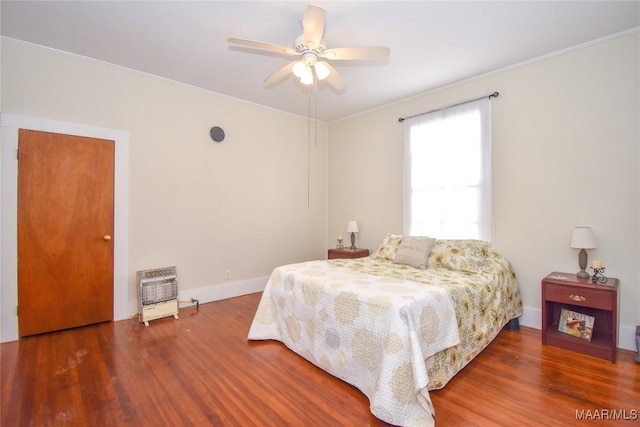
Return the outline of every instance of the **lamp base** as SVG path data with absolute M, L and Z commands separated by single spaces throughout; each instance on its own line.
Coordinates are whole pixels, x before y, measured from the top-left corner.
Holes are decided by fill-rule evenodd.
M 589 273 L 583 270 L 578 272 L 577 271 L 576 275 L 578 279 L 587 279 L 590 277 Z
M 587 279 L 591 276 L 586 271 L 588 257 L 587 253 L 585 249 L 581 249 L 579 252 L 578 256 L 579 262 L 579 266 L 581 270 L 577 273 L 577 278 L 580 279 Z
M 353 232 L 351 232 L 351 236 L 350 237 L 351 243 L 350 250 L 356 250 L 355 241 L 355 233 Z

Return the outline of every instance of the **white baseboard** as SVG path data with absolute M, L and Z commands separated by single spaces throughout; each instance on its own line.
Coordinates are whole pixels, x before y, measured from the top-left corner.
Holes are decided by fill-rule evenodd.
M 636 335 L 636 330 L 635 326 L 619 325 L 618 332 L 618 348 L 624 349 L 636 352 L 637 351 L 635 335 Z M 520 325 L 537 329 L 541 329 L 541 309 L 524 307 L 523 314 L 519 319 L 520 321 Z
M 540 330 L 541 328 L 541 310 L 527 307 L 524 307 L 522 316 L 519 319 L 520 325 L 533 328 Z
M 269 278 L 267 277 L 266 277 L 237 282 L 231 282 L 193 289 L 179 290 L 178 300 L 184 302 L 179 305 L 181 308 L 196 304 L 183 301 L 190 301 L 192 298 L 198 300 L 198 303 L 206 303 L 221 300 L 263 291 Z M 125 308 L 120 307 L 117 311 L 114 317 L 114 321 L 126 320 L 136 316 L 138 308 L 137 300 L 130 300 Z
M 619 330 L 618 347 L 623 349 L 630 350 L 636 352 L 638 351 L 636 343 L 636 330 L 635 326 L 620 325 Z
M 238 282 L 233 282 L 192 289 L 188 289 L 183 291 L 179 290 L 179 300 L 182 301 L 194 299 L 198 300 L 201 304 L 245 295 L 263 291 L 269 278 L 267 277 Z

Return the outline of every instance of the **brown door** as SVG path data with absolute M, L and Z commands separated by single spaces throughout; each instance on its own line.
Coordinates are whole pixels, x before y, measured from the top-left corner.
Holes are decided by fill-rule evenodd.
M 115 145 L 113 141 L 19 129 L 19 156 L 18 179 L 18 320 L 20 337 L 111 320 L 113 316 L 113 303 L 114 155 Z

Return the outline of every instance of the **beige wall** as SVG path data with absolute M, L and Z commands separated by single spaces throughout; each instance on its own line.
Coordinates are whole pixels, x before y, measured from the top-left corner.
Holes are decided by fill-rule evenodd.
M 108 64 L 4 39 L 2 43 L 1 112 L 121 130 L 129 132 L 129 228 L 128 262 L 129 303 L 137 301 L 135 274 L 136 270 L 177 265 L 180 299 L 198 298 L 203 302 L 262 287 L 274 267 L 287 263 L 326 257 L 326 176 L 327 124 L 318 123 L 317 141 L 311 141 L 310 199 L 307 192 L 308 122 L 307 117 L 288 114 Z M 2 293 L 2 321 L 4 325 L 15 323 L 15 283 L 5 279 L 8 273 L 3 270 Z M 226 131 L 226 139 L 218 145 L 209 138 L 209 129 L 216 124 Z M 2 327 L 2 342 L 15 338 L 13 328 Z M 3 222 L 3 244 L 10 239 Z M 15 161 L 15 157 L 3 156 L 2 163 Z M 3 245 L 3 257 L 8 254 Z
M 526 310 L 522 322 L 531 326 L 540 327 L 540 280 L 551 271 L 577 272 L 577 251 L 568 247 L 574 225 L 592 225 L 599 247 L 589 252 L 590 260 L 601 259 L 606 267 L 606 274 L 620 279 L 620 345 L 635 350 L 635 325 L 640 323 L 640 262 L 639 200 L 640 139 L 639 34 L 634 32 L 471 80 L 331 124 L 329 128 L 328 241 L 333 243 L 337 234 L 344 234 L 347 220 L 358 220 L 361 232 L 358 237 L 359 246 L 374 250 L 387 232 L 402 233 L 402 174 L 403 126 L 396 119 L 497 91 L 501 94 L 493 103 L 495 246 L 511 260 L 519 277 Z

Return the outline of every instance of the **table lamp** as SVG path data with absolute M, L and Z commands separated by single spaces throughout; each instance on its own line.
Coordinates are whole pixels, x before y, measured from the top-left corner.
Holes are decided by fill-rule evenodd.
M 356 250 L 355 241 L 355 235 L 358 231 L 358 226 L 357 221 L 351 220 L 353 221 L 348 221 L 347 227 L 346 231 L 351 233 L 351 244 L 350 249 L 352 250 Z
M 595 237 L 591 227 L 581 226 L 576 226 L 573 231 L 570 247 L 577 249 L 580 249 L 578 257 L 580 270 L 577 274 L 577 277 L 581 279 L 586 279 L 591 276 L 586 271 L 588 257 L 586 249 L 593 249 L 597 247 Z

